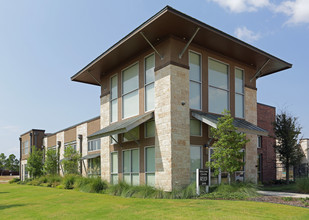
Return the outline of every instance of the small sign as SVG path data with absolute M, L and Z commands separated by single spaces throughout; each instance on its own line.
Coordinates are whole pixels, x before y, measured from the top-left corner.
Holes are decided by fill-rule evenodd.
M 209 181 L 209 173 L 208 169 L 199 169 L 199 185 L 205 186 L 208 185 Z

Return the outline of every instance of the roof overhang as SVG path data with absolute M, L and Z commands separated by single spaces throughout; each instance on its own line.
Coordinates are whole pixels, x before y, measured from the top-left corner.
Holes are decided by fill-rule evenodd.
M 257 135 L 264 136 L 268 136 L 268 131 L 265 130 L 243 119 L 235 118 L 234 119 L 233 124 L 236 128 L 238 132 L 242 132 L 244 133 Z M 217 128 L 218 120 L 218 119 L 222 116 L 209 113 L 205 113 L 193 110 L 192 112 L 192 116 L 197 119 L 206 124 L 214 128 Z
M 107 50 L 73 76 L 70 79 L 74 81 L 97 85 L 100 78 L 126 61 L 141 52 L 151 48 L 143 37 L 140 32 L 144 33 L 151 44 L 157 44 L 161 42 L 157 39 L 163 39 L 168 36 L 173 35 L 183 39 L 189 39 L 195 32 L 197 28 L 201 28 L 194 38 L 192 42 L 199 45 L 252 66 L 257 69 L 263 67 L 258 77 L 260 77 L 293 67 L 292 64 L 288 63 L 253 46 L 210 26 L 198 20 L 167 6 L 130 33 Z M 263 66 L 266 61 L 267 65 Z
M 95 153 L 97 154 L 89 154 L 80 158 L 80 160 L 92 159 L 95 158 L 100 157 L 100 153 Z
M 88 136 L 88 139 L 93 139 L 100 138 L 117 134 L 125 133 L 129 131 L 151 119 L 154 117 L 154 112 L 152 111 L 153 112 L 149 112 L 142 115 L 137 116 L 124 120 L 116 122 L 92 134 Z

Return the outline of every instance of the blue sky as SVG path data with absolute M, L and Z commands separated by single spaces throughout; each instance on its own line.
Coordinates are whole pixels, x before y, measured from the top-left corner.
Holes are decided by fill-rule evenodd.
M 13 153 L 19 156 L 19 135 L 33 128 L 44 129 L 48 132 L 53 132 L 99 115 L 99 101 L 100 91 L 99 87 L 70 81 L 70 77 L 131 31 L 164 7 L 169 5 L 216 28 L 241 39 L 267 52 L 293 64 L 294 68 L 258 79 L 258 101 L 276 107 L 277 111 L 286 110 L 298 117 L 303 130 L 302 137 L 309 137 L 309 121 L 307 95 L 307 91 L 309 80 L 309 72 L 307 66 L 309 62 L 309 0 L 303 0 L 206 0 L 184 1 L 161 0 L 151 1 L 142 0 L 120 1 L 44 0 L 20 0 L 10 1 L 0 0 L 0 151 L 7 155 Z

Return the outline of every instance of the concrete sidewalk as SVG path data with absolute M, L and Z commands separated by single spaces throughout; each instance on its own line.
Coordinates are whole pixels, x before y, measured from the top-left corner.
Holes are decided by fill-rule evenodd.
M 309 194 L 294 193 L 284 192 L 268 191 L 256 191 L 260 194 L 264 196 L 272 196 L 285 197 L 302 198 L 309 198 Z

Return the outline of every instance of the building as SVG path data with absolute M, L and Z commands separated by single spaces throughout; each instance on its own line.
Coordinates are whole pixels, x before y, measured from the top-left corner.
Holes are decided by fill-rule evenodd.
M 148 184 L 167 191 L 185 186 L 195 179 L 195 168 L 203 168 L 210 155 L 212 140 L 209 136 L 209 127 L 216 127 L 218 118 L 224 109 L 230 110 L 239 132 L 245 132 L 250 140 L 245 149 L 245 167 L 234 178 L 257 182 L 257 144 L 258 136 L 267 136 L 269 132 L 257 126 L 257 114 L 256 79 L 291 67 L 292 65 L 184 14 L 167 6 L 114 45 L 72 77 L 73 81 L 101 86 L 101 107 L 99 121 L 99 129 L 93 132 L 82 133 L 82 129 L 71 131 L 75 138 L 77 151 L 79 150 L 77 137 L 82 137 L 84 147 L 90 141 L 99 143 L 101 178 L 113 183 L 123 180 L 132 184 Z M 74 139 L 66 140 L 67 130 L 45 137 L 44 146 L 51 147 L 57 146 L 61 154 L 66 144 Z M 225 173 L 212 178 L 212 183 L 225 181 Z M 83 149 L 84 158 L 90 158 L 91 154 Z

